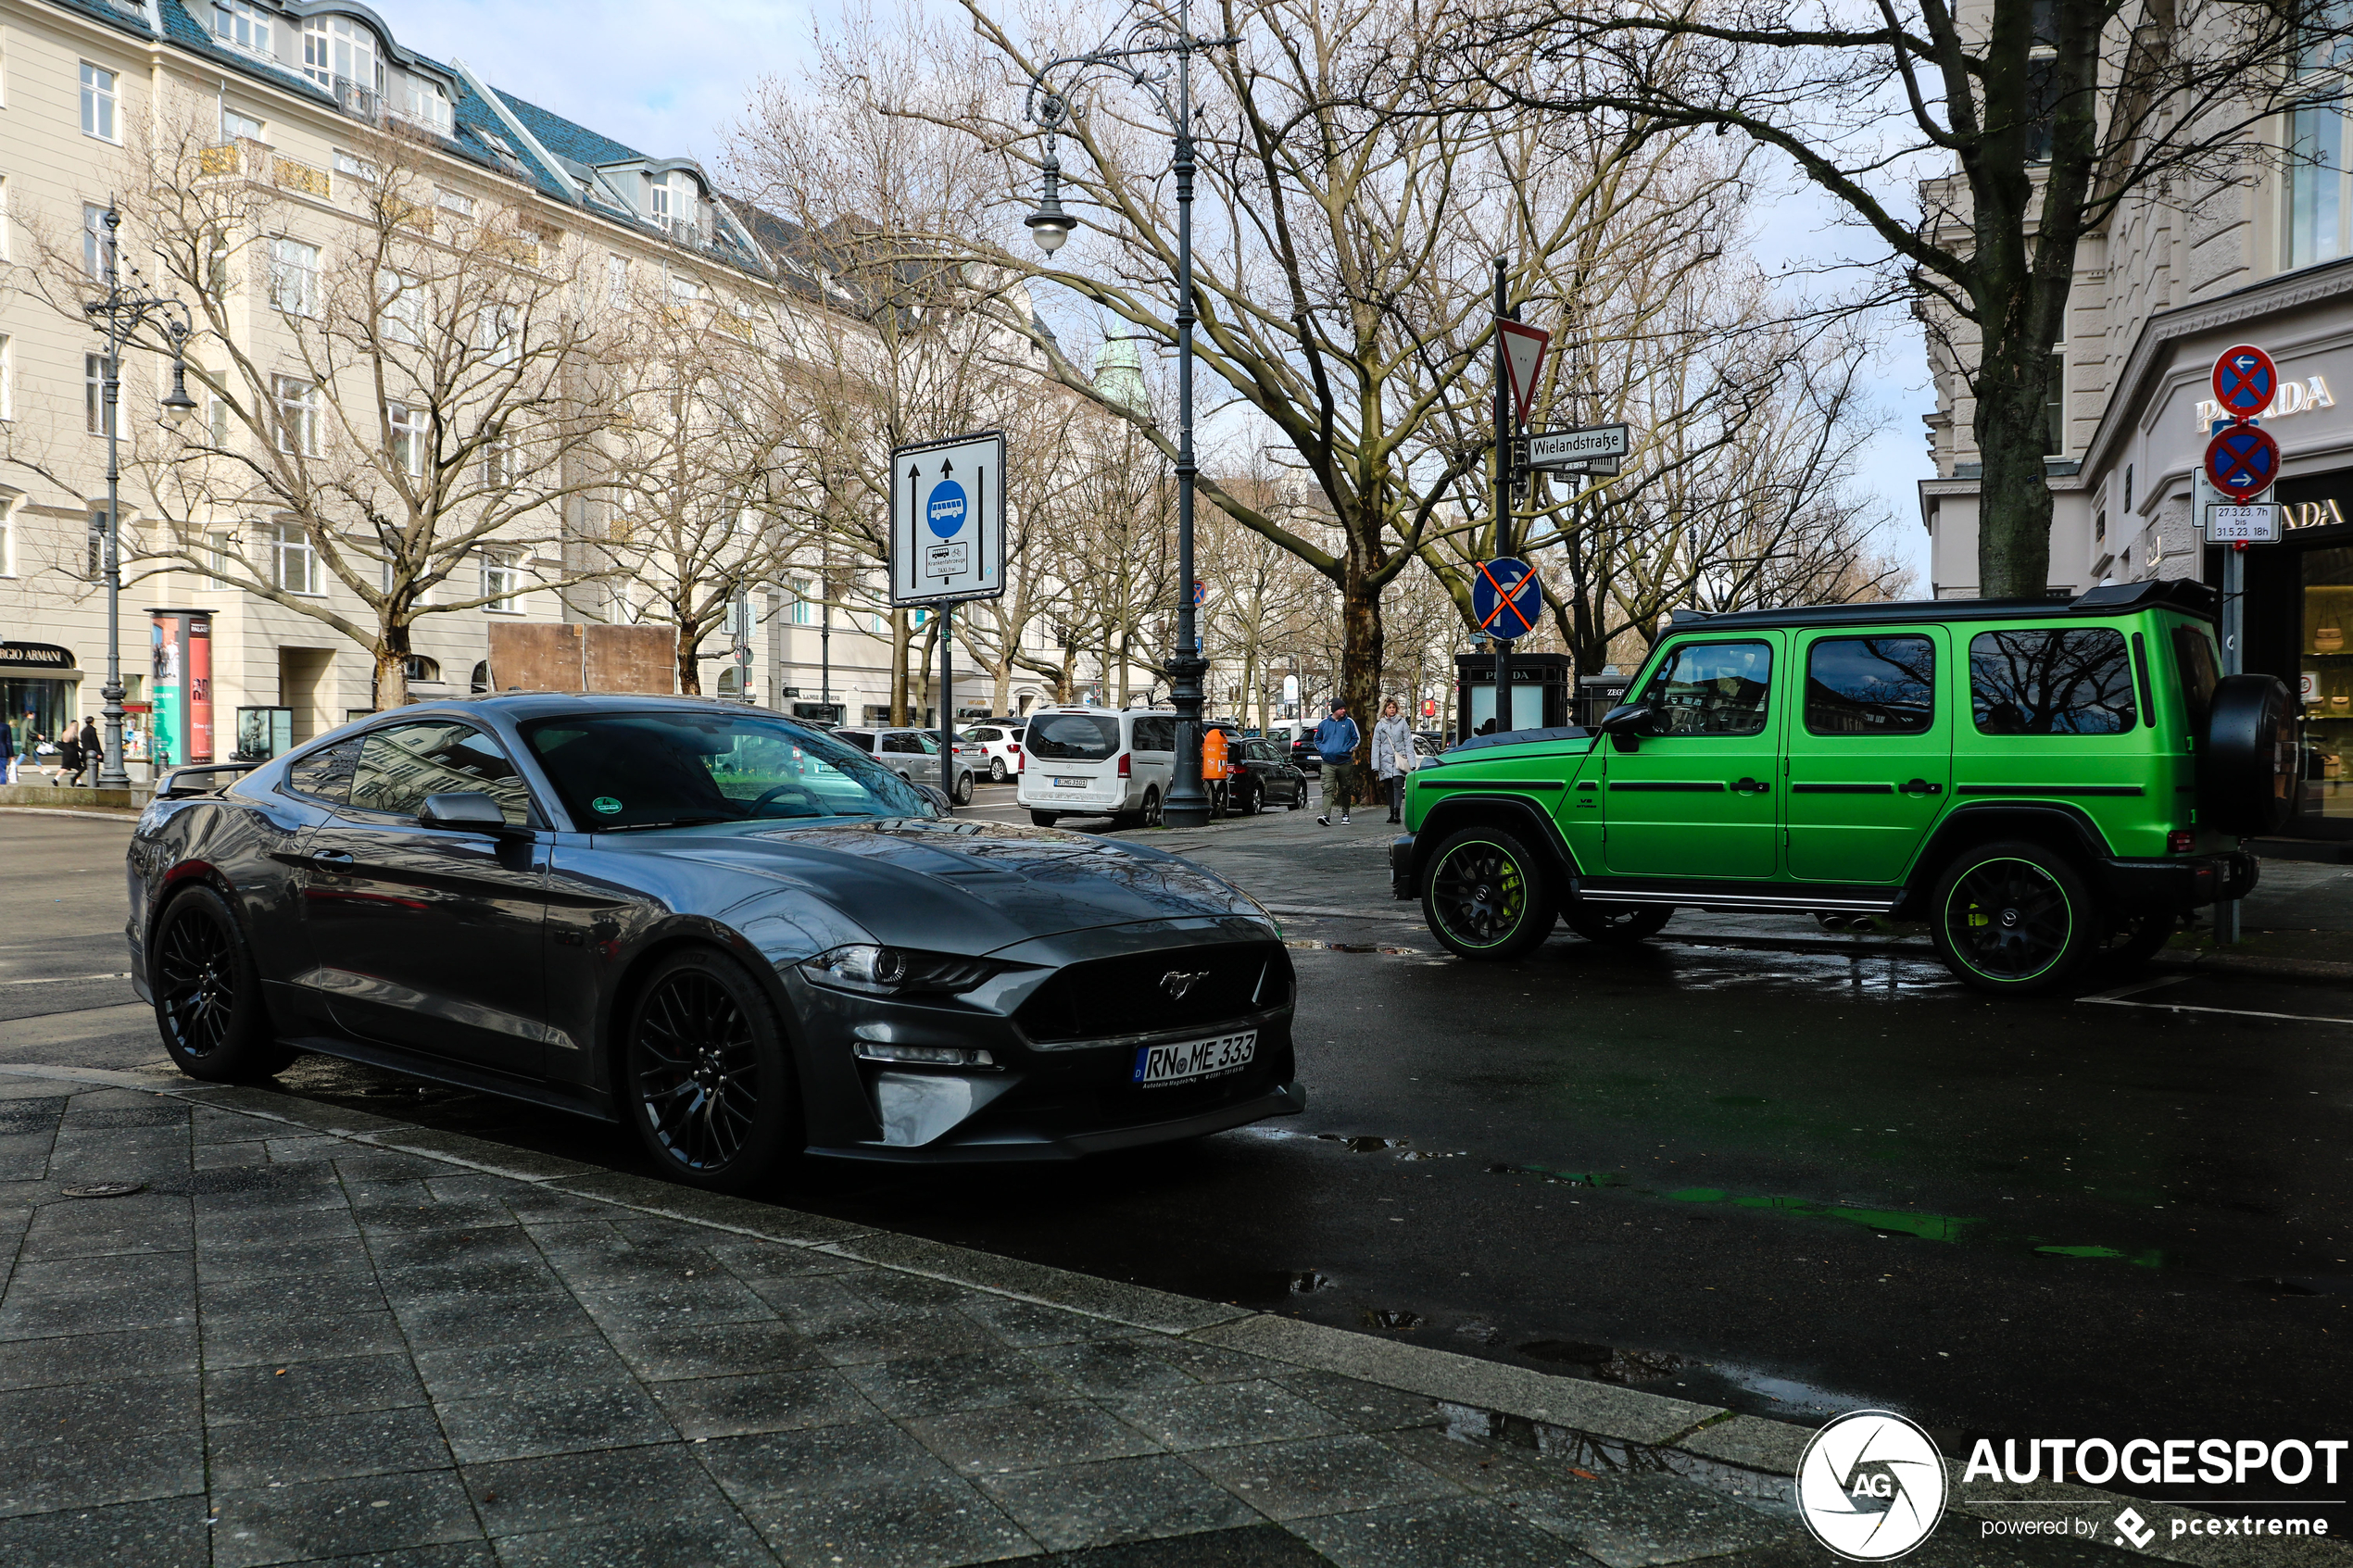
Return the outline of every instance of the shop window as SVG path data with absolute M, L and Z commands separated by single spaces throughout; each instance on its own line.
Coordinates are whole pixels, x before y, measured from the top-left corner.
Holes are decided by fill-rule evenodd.
M 2307 550 L 2302 558 L 2303 595 L 2299 683 L 2303 709 L 2307 779 L 2300 822 L 2308 831 L 2325 822 L 2334 830 L 2326 836 L 2353 836 L 2353 547 Z

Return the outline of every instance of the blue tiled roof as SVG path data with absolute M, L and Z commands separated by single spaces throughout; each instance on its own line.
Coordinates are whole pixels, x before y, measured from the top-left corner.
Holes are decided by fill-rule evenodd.
M 648 156 L 499 89 L 494 89 L 509 109 L 553 155 L 590 165 L 602 165 L 642 158 Z
M 159 0 L 158 8 L 167 39 L 180 47 L 233 67 L 242 72 L 266 78 L 275 84 L 323 102 L 333 102 L 330 95 L 298 73 L 216 42 L 207 28 L 193 16 L 181 0 Z M 113 10 L 101 0 L 80 0 L 75 8 L 102 13 Z

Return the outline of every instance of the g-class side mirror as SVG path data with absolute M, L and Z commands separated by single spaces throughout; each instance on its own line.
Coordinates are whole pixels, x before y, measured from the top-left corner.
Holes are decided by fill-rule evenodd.
M 1609 736 L 1617 750 L 1625 753 L 1639 749 L 1640 737 L 1651 733 L 1653 708 L 1646 703 L 1622 705 L 1612 709 L 1602 719 L 1598 727 L 1601 733 Z

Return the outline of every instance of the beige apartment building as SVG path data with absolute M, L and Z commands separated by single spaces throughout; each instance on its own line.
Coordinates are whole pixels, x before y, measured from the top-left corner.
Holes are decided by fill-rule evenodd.
M 2246 550 L 2246 669 L 2279 675 L 2302 700 L 2307 759 L 2306 810 L 2290 833 L 2317 839 L 2353 839 L 2353 202 L 2345 111 L 2332 105 L 2279 117 L 2231 181 L 2178 179 L 2171 191 L 2151 190 L 2123 205 L 2105 231 L 2080 247 L 2067 316 L 2059 392 L 2051 399 L 2047 474 L 2055 501 L 2050 572 L 2054 592 L 2160 576 L 2221 583 L 2221 552 L 2203 542 L 2196 474 L 2216 417 L 2210 372 L 2221 351 L 2246 343 L 2267 350 L 2279 365 L 2278 395 L 2260 421 L 2282 446 L 2282 476 L 2270 497 L 2284 506 L 2284 543 Z M 1968 389 L 1955 365 L 1931 354 L 1939 407 L 1926 420 L 1937 476 L 1919 483 L 1922 518 L 1931 538 L 1931 579 L 1938 596 L 1973 596 L 1977 591 L 1977 461 Z

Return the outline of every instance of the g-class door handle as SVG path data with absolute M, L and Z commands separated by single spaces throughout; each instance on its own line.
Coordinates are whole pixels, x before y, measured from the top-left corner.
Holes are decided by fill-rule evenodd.
M 313 851 L 308 858 L 313 865 L 321 869 L 338 871 L 351 869 L 356 863 L 354 856 L 346 852 L 335 850 Z
M 1901 792 L 1909 795 L 1940 795 L 1944 787 L 1942 784 L 1916 778 L 1899 786 Z
M 1732 784 L 1731 788 L 1734 793 L 1769 793 L 1770 784 L 1744 776 Z

